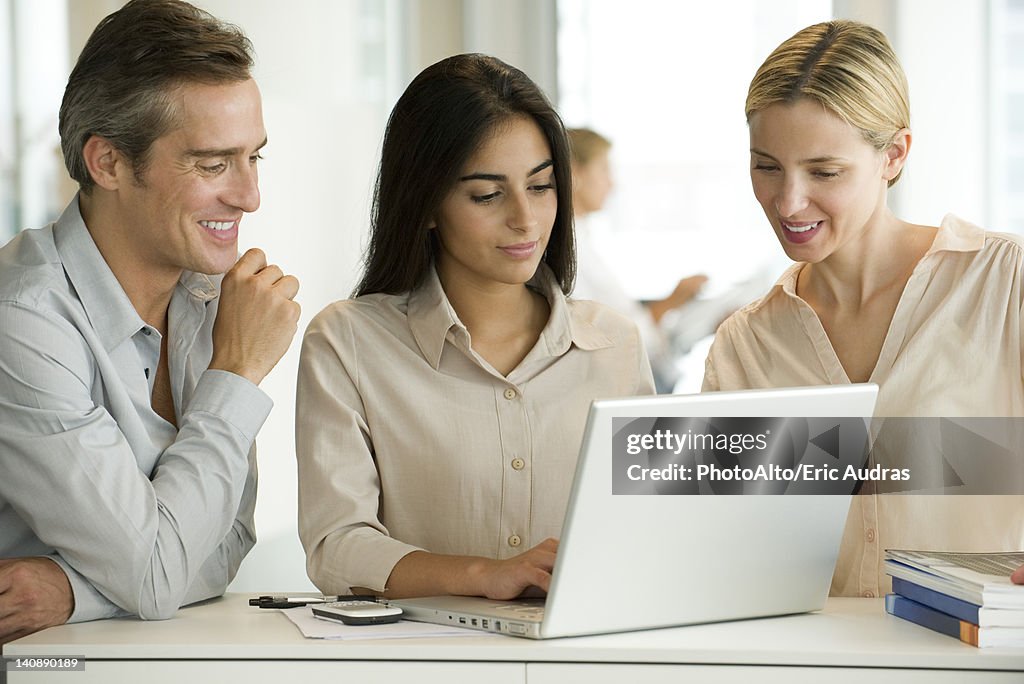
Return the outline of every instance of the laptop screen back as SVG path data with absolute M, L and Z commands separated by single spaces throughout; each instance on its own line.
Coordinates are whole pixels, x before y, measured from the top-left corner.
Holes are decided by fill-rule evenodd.
M 720 495 L 667 493 L 613 494 L 615 429 L 625 418 L 714 417 L 871 417 L 877 392 L 874 384 L 634 398 L 595 402 L 591 408 L 542 627 L 543 637 L 602 633 L 820 610 L 826 599 L 850 501 L 849 494 L 746 494 Z M 817 445 L 842 431 L 826 429 L 808 438 Z M 864 435 L 860 445 L 843 442 L 844 450 L 863 448 Z

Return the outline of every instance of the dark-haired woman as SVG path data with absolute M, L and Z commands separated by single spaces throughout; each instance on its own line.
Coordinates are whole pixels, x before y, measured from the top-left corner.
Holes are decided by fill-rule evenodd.
M 366 588 L 392 597 L 449 594 L 512 598 L 528 590 L 547 589 L 589 403 L 596 398 L 654 393 L 649 364 L 634 324 L 601 305 L 567 299 L 574 277 L 569 154 L 562 123 L 536 85 L 519 70 L 484 55 L 459 55 L 430 66 L 411 83 L 391 114 L 383 145 L 370 242 L 355 298 L 328 306 L 311 324 L 304 338 L 297 393 L 297 449 L 299 465 L 299 525 L 310 578 L 326 594 Z

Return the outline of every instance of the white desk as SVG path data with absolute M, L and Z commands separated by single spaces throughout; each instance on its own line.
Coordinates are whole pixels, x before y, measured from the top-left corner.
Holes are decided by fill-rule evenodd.
M 744 683 L 762 682 L 862 684 L 887 682 L 941 684 L 987 682 L 1024 683 L 1024 649 L 978 649 L 885 614 L 880 599 L 830 599 L 823 613 L 610 635 L 541 641 L 482 634 L 478 637 L 367 641 L 327 641 L 307 639 L 279 612 L 248 607 L 247 596 L 235 594 L 181 610 L 173 620 L 155 622 L 121 619 L 55 627 L 4 646 L 4 657 L 69 656 L 85 657 L 85 671 L 48 673 L 8 672 L 10 684 L 50 682 L 81 684 L 120 682 L 174 683 L 241 682 L 248 684 L 300 684 L 327 675 L 331 682 L 463 682 L 535 684 L 682 682 Z

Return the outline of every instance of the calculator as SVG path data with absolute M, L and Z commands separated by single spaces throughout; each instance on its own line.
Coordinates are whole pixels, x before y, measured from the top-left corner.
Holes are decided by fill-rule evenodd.
M 322 619 L 339 621 L 348 625 L 364 625 L 383 624 L 397 622 L 401 617 L 403 612 L 401 608 L 393 607 L 386 604 L 368 600 L 340 600 L 311 606 L 314 616 Z

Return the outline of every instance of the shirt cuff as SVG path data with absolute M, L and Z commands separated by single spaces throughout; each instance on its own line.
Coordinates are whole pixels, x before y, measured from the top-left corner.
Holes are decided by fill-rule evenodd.
M 349 592 L 356 588 L 382 592 L 386 590 L 386 584 L 396 564 L 408 554 L 422 549 L 381 534 L 376 530 L 365 528 L 352 532 L 341 548 L 336 548 L 335 558 L 329 560 L 321 556 L 322 573 L 315 577 L 311 577 L 318 588 L 326 594 L 337 594 Z
M 57 563 L 65 573 L 70 583 L 74 599 L 74 608 L 68 623 L 84 622 L 93 620 L 127 616 L 132 615 L 113 603 L 103 595 L 84 577 L 68 565 L 64 559 L 58 554 L 51 554 L 46 557 Z
M 423 551 L 423 549 L 390 538 L 386 538 L 390 543 L 381 545 L 367 556 L 365 564 L 365 575 L 367 579 L 372 580 L 372 584 L 356 586 L 364 586 L 374 591 L 383 592 L 387 590 L 387 582 L 395 566 L 403 558 L 410 553 L 417 551 Z
M 234 427 L 252 442 L 271 411 L 273 403 L 269 396 L 250 381 L 236 374 L 224 370 L 206 369 L 200 378 L 186 412 L 201 412 L 213 414 L 222 418 Z

